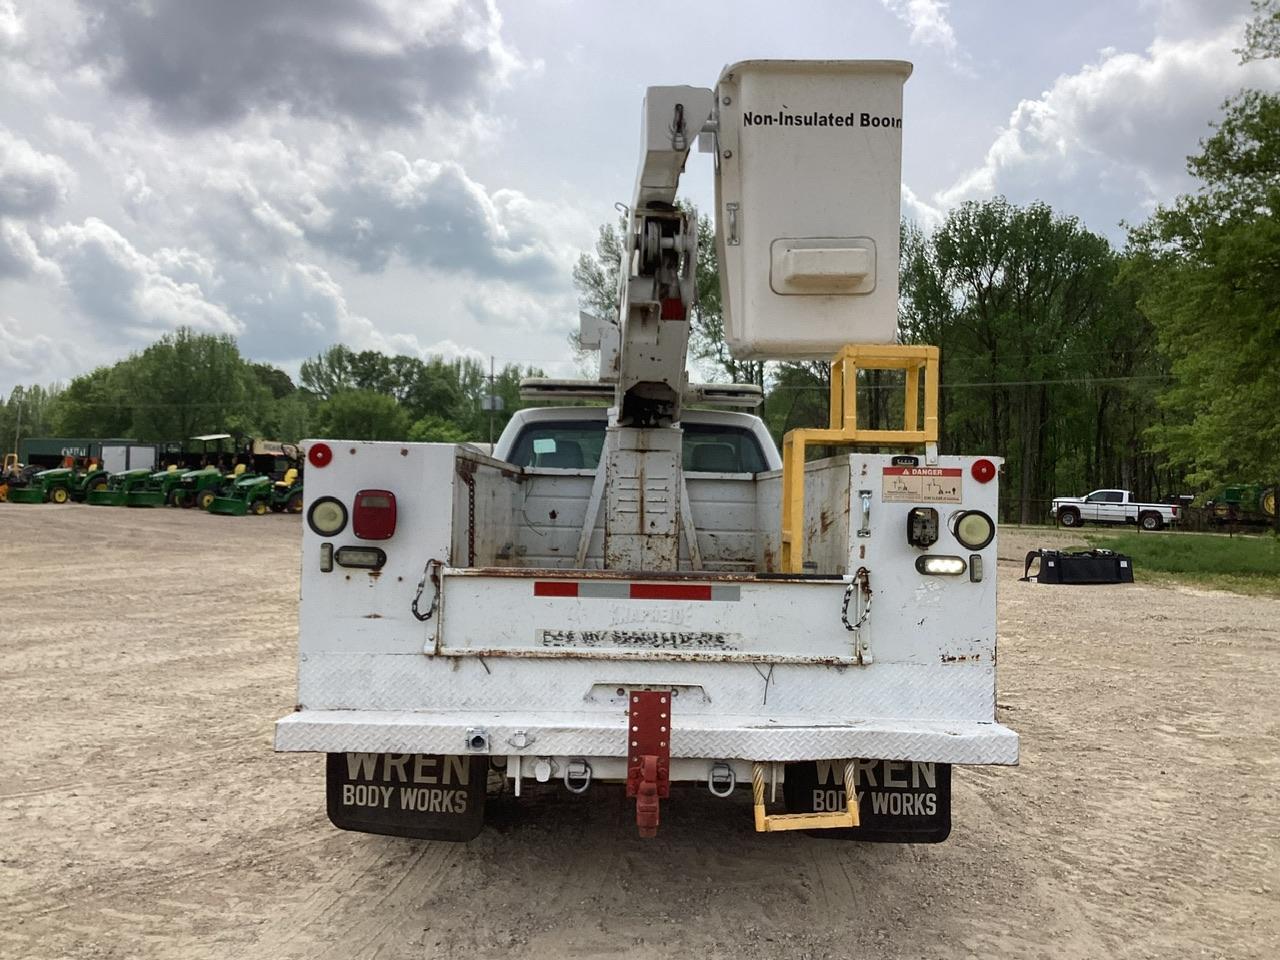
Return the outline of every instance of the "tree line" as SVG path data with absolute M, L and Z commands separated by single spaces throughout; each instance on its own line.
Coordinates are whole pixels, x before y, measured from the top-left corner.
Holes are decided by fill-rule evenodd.
M 392 356 L 335 345 L 301 364 L 297 384 L 283 369 L 244 358 L 232 337 L 180 329 L 125 359 L 76 377 L 64 386 L 18 386 L 0 404 L 0 445 L 8 449 L 19 437 L 42 436 L 130 438 L 146 442 L 174 441 L 205 433 L 228 432 L 291 441 L 311 436 L 330 436 L 351 439 L 451 442 L 487 439 L 491 424 L 499 432 L 519 403 L 519 380 L 538 371 L 508 364 L 491 376 L 476 358 Z M 501 409 L 491 414 L 485 398 L 498 396 Z

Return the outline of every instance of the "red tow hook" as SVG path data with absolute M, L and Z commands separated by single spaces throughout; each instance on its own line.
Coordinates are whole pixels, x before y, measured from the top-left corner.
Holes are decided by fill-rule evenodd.
M 660 800 L 669 797 L 670 739 L 670 709 L 671 697 L 669 691 L 637 691 L 631 693 L 628 717 L 628 740 L 627 797 L 636 797 L 636 820 L 640 837 L 651 838 L 656 836 L 660 820 Z

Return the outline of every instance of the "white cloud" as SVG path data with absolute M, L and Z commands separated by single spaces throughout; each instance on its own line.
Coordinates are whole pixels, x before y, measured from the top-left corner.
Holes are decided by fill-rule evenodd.
M 1209 123 L 1220 115 L 1220 103 L 1244 86 L 1273 87 L 1280 82 L 1280 63 L 1259 63 L 1241 67 L 1233 48 L 1239 44 L 1240 22 L 1234 22 L 1208 36 L 1178 40 L 1157 39 L 1144 54 L 1105 51 L 1098 61 L 1073 74 L 1060 76 L 1039 98 L 1021 100 L 987 152 L 982 163 L 932 198 L 941 208 L 1002 193 L 1017 202 L 1072 197 L 1072 206 L 1093 229 L 1109 230 L 1124 216 L 1133 216 L 1191 186 L 1185 172 L 1185 158 L 1210 131 Z
M 0 217 L 0 279 L 38 278 L 47 281 L 55 281 L 61 276 L 56 265 L 44 258 L 25 224 Z
M 81 0 L 92 27 L 82 55 L 104 73 L 112 89 L 141 99 L 169 126 L 185 129 L 231 124 L 254 112 L 337 119 L 362 127 L 415 123 L 435 111 L 471 109 L 504 84 L 521 60 L 501 37 L 501 19 L 492 0 L 353 0 L 320 3 L 315 0 L 220 0 L 211 3 L 180 0 Z
M 949 7 L 947 0 L 881 0 L 885 8 L 894 14 L 910 28 L 910 39 L 911 43 L 938 48 L 952 65 L 959 65 L 959 45 L 948 17 Z
M 926 232 L 932 232 L 941 224 L 945 217 L 945 212 L 938 207 L 929 203 L 917 195 L 905 182 L 902 186 L 901 213 L 902 217 L 909 221 L 913 222 Z
M 97 218 L 89 218 L 82 224 L 69 224 L 46 230 L 42 246 L 60 268 L 67 289 L 85 316 L 97 322 L 97 328 L 127 342 L 148 339 L 185 325 L 202 332 L 240 334 L 244 326 L 219 305 L 210 301 L 195 276 L 211 276 L 212 266 L 202 262 L 198 254 L 184 250 L 163 250 L 155 256 L 144 255 L 116 230 Z
M 353 157 L 344 171 L 336 171 L 332 182 L 318 193 L 322 211 L 304 227 L 312 242 L 353 262 L 362 270 L 376 272 L 384 269 L 394 256 L 416 265 L 548 286 L 564 279 L 573 253 L 559 248 L 545 225 L 550 209 L 511 189 L 489 192 L 456 163 L 412 160 L 393 150 Z
M 61 157 L 36 150 L 30 143 L 0 127 L 0 216 L 29 217 L 45 214 L 64 203 L 75 182 L 75 175 L 70 167 Z
M 39 333 L 28 333 L 24 325 L 14 318 L 0 315 L 0 392 L 4 392 L 16 384 L 48 383 L 60 379 L 68 369 L 82 369 L 85 365 L 85 358 L 74 344 L 63 339 Z

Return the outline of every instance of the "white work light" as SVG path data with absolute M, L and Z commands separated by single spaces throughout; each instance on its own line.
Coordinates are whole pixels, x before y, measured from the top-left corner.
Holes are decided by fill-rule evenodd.
M 925 555 L 917 558 L 915 565 L 918 572 L 927 575 L 959 576 L 966 571 L 966 563 L 963 558 L 956 556 Z

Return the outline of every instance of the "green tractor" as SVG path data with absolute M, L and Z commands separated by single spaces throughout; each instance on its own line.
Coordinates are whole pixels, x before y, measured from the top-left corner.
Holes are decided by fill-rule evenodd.
M 244 464 L 237 464 L 231 473 L 226 474 L 219 467 L 212 465 L 184 472 L 181 476 L 179 486 L 175 489 L 172 503 L 177 506 L 190 507 L 207 510 L 223 486 L 242 477 L 247 469 Z
M 242 438 L 222 433 L 196 436 L 189 439 L 185 462 L 193 465 L 191 469 L 180 470 L 167 501 L 171 506 L 196 507 L 206 511 L 222 486 L 246 472 L 248 456 L 241 451 L 247 445 Z
M 108 484 L 108 473 L 91 462 L 84 470 L 72 465 L 61 466 L 39 471 L 29 476 L 23 485 L 10 485 L 7 495 L 9 501 L 19 503 L 48 503 L 63 504 L 73 500 L 84 501 L 91 492 L 105 489 Z
M 1224 486 L 1206 503 L 1211 522 L 1218 526 L 1253 525 L 1271 525 L 1275 520 L 1277 505 L 1277 489 L 1257 484 L 1235 484 Z
M 145 484 L 128 492 L 126 505 L 133 507 L 153 507 L 173 504 L 177 495 L 182 488 L 183 477 L 186 472 L 176 464 L 171 464 L 168 468 L 150 474 Z
M 153 473 L 149 468 L 136 468 L 118 472 L 110 475 L 109 481 L 105 487 L 98 487 L 87 492 L 87 503 L 96 506 L 121 506 L 128 505 L 130 493 L 144 488 Z
M 208 509 L 212 513 L 225 515 L 242 516 L 250 513 L 260 516 L 270 512 L 301 513 L 303 508 L 303 488 L 298 467 L 289 467 L 280 480 L 273 480 L 270 476 L 247 475 L 235 481 L 231 487 L 213 500 Z

